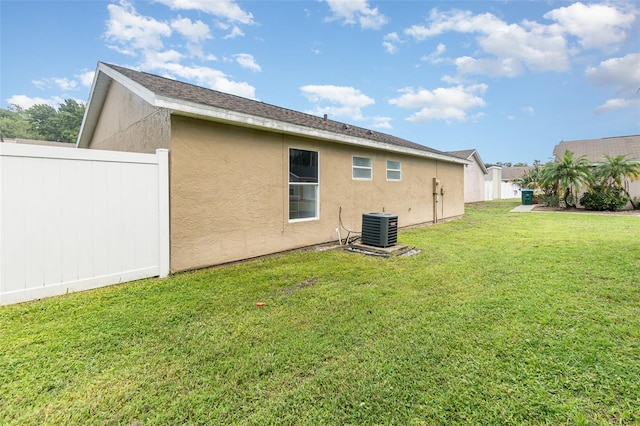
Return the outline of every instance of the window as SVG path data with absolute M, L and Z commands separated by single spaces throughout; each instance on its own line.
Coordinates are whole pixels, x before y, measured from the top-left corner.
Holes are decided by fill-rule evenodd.
M 395 161 L 387 160 L 387 180 L 390 181 L 400 181 L 401 179 L 401 162 L 397 161 Z
M 355 179 L 367 180 L 371 180 L 372 176 L 371 158 L 358 157 L 354 156 L 352 159 L 352 178 Z
M 318 194 L 319 190 L 318 167 L 318 152 L 314 151 L 301 150 L 291 148 L 289 151 L 289 220 L 312 219 L 318 219 Z

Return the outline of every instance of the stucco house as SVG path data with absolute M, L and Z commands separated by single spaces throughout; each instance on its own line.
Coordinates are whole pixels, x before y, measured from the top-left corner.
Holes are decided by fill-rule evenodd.
M 228 94 L 118 66 L 98 63 L 77 145 L 81 148 L 143 152 L 150 153 L 161 147 L 169 150 L 170 202 L 170 262 L 172 271 L 188 270 L 338 240 L 338 231 L 360 231 L 363 213 L 382 212 L 397 214 L 400 228 L 464 215 L 464 159 L 390 135 Z
M 570 151 L 574 153 L 575 157 L 581 157 L 583 156 L 595 165 L 606 161 L 604 154 L 613 157 L 620 155 L 625 155 L 627 160 L 631 160 L 640 161 L 640 135 L 632 135 L 628 136 L 610 137 L 605 138 L 584 140 L 562 141 L 554 147 L 553 153 L 556 160 L 560 160 L 564 155 L 566 151 Z M 629 188 L 629 192 L 631 196 L 640 198 L 640 180 L 630 181 Z
M 465 203 L 470 203 L 474 202 L 485 201 L 485 178 L 488 174 L 488 171 L 485 165 L 476 149 L 467 149 L 469 150 L 449 151 L 448 154 L 470 161 L 465 165 L 464 174 L 464 199 Z

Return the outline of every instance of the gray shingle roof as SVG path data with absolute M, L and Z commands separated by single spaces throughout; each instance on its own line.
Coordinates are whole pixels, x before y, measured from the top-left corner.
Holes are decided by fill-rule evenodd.
M 472 156 L 475 160 L 475 161 L 479 166 L 484 174 L 489 173 L 484 163 L 476 149 L 466 149 L 468 150 L 448 151 L 447 154 L 466 160 L 471 161 Z
M 157 95 L 224 109 L 307 127 L 330 132 L 398 146 L 450 157 L 452 155 L 441 151 L 391 135 L 344 123 L 280 107 L 230 94 L 217 91 L 147 73 L 130 69 L 115 65 L 102 63 Z
M 627 155 L 627 159 L 631 160 L 635 159 L 640 161 L 640 135 L 634 135 L 630 136 L 625 136 L 585 140 L 563 141 L 554 147 L 553 153 L 556 158 L 561 158 L 567 150 L 573 152 L 577 157 L 585 156 L 591 163 L 602 162 L 606 159 L 602 156 L 606 154 L 610 156 Z
M 477 150 L 473 149 L 468 149 L 468 150 L 448 151 L 447 153 L 456 157 L 464 159 L 469 159 L 469 157 Z
M 517 166 L 513 167 L 502 167 L 502 180 L 512 181 L 523 176 L 528 172 L 534 168 L 534 166 Z

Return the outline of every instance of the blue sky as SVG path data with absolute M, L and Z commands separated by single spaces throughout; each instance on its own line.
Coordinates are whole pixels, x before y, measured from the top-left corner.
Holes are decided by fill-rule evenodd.
M 476 148 L 485 162 L 547 162 L 558 141 L 640 134 L 640 3 L 633 1 L 417 1 L 315 0 L 311 1 L 155 0 L 16 1 L 0 0 L 0 107 L 6 108 L 13 104 L 26 108 L 40 102 L 55 106 L 69 97 L 86 103 L 97 61 L 117 64 L 313 114 L 391 134 L 444 151 Z

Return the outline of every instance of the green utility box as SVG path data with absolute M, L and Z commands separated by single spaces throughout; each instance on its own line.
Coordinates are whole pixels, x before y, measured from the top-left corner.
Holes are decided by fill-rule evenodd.
M 522 189 L 521 192 L 521 199 L 522 205 L 532 205 L 533 203 L 533 190 L 529 189 Z

